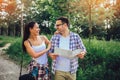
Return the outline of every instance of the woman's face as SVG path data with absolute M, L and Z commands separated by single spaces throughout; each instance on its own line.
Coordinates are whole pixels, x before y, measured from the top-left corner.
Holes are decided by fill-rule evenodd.
M 35 23 L 33 27 L 34 28 L 30 28 L 30 32 L 31 34 L 36 36 L 39 35 L 40 29 L 38 23 Z

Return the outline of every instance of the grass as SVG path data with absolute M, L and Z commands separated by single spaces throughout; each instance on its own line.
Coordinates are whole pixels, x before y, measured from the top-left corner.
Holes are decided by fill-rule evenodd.
M 93 39 L 89 44 L 88 40 L 83 40 L 84 43 L 86 47 L 88 52 L 93 53 L 104 54 L 102 55 L 107 54 L 118 52 L 116 53 L 120 52 L 120 48 L 119 50 L 120 46 L 120 43 L 115 41 L 110 40 L 112 41 L 104 41 Z
M 85 46 L 87 50 L 87 54 L 83 60 L 79 59 L 79 65 L 80 67 L 78 69 L 77 80 L 107 80 L 107 78 L 110 80 L 118 80 L 120 79 L 118 76 L 116 79 L 112 79 L 110 75 L 114 76 L 112 77 L 114 78 L 118 75 L 120 74 L 118 73 L 116 73 L 120 71 L 118 63 L 119 65 L 120 63 L 120 55 L 119 57 L 120 53 L 120 43 L 116 41 L 108 41 L 92 39 L 90 43 L 89 43 L 88 39 L 82 39 Z M 27 66 L 30 60 L 31 59 L 29 55 L 27 54 L 23 54 L 21 44 L 22 40 L 21 38 L 7 37 L 0 36 L 0 40 L 4 42 L 8 42 L 12 43 L 8 50 L 7 49 L 7 53 L 10 57 L 12 59 L 15 61 L 16 61 L 16 63 L 20 64 L 22 54 L 23 55 L 24 55 L 24 66 Z M 47 39 L 50 39 L 51 35 L 45 35 L 49 38 Z M 104 75 L 106 75 L 107 73 L 108 77 L 105 78 Z M 113 67 L 116 67 L 117 71 L 113 69 L 115 68 Z M 48 61 L 51 62 L 51 61 L 52 60 Z
M 10 43 L 14 43 L 14 40 L 15 42 L 18 38 L 19 37 L 14 37 L 4 36 L 0 36 L 0 47 L 2 47 L 6 45 L 4 44 Z

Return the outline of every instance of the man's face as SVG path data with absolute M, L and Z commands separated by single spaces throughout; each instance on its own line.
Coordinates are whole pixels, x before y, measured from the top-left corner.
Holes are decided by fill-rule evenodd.
M 57 30 L 58 31 L 61 33 L 63 33 L 65 29 L 65 25 L 64 24 L 66 23 L 62 23 L 62 21 L 61 20 L 57 20 L 55 26 L 55 27 Z

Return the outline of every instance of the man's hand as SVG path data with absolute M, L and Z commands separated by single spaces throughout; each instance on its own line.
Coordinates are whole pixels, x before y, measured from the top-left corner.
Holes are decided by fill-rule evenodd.
M 79 57 L 81 59 L 83 59 L 86 53 L 84 51 L 79 54 L 76 56 Z
M 58 54 L 54 53 L 50 53 L 49 56 L 53 59 L 51 60 L 55 60 L 58 56 Z

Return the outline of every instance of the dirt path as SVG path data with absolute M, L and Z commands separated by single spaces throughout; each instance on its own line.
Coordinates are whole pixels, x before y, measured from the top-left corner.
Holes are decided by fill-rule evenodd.
M 20 67 L 14 63 L 14 62 L 9 59 L 8 55 L 6 55 L 4 50 L 2 49 L 5 49 L 9 47 L 10 45 L 11 44 L 7 44 L 6 46 L 5 44 L 5 47 L 0 48 L 0 80 L 18 80 L 20 69 Z M 24 72 L 25 74 L 25 71 Z

